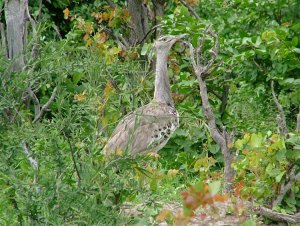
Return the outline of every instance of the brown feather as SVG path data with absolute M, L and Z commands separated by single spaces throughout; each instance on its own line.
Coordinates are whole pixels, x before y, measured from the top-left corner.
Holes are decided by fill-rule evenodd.
M 142 107 L 141 107 L 125 116 L 120 122 L 116 128 L 108 142 L 104 148 L 105 155 L 109 155 L 114 153 L 119 150 L 126 151 L 130 154 L 133 155 L 140 153 L 156 152 L 162 148 L 167 142 L 172 134 L 178 126 L 179 122 L 178 114 L 174 107 L 166 105 L 168 104 L 161 103 L 152 102 Z

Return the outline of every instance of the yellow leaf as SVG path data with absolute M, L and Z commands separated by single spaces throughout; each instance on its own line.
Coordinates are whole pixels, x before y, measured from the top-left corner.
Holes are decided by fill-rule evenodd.
M 170 216 L 171 212 L 170 210 L 164 209 L 156 216 L 156 221 L 160 221 L 159 222 L 165 221 L 168 216 Z
M 106 12 L 105 11 L 102 15 L 102 21 L 104 21 L 104 22 L 109 20 L 109 14 Z
M 113 91 L 113 86 L 110 80 L 108 81 L 107 81 L 104 91 L 104 96 L 106 99 L 110 96 L 112 89 Z
M 151 152 L 151 153 L 148 154 L 149 156 L 155 158 L 156 159 L 160 157 L 160 155 L 156 153 Z
M 87 46 L 91 46 L 93 41 L 92 40 L 91 38 L 88 38 L 87 42 L 86 40 Z
M 119 47 L 114 47 L 110 49 L 110 53 L 114 55 L 115 55 L 121 52 L 121 48 Z
M 83 93 L 74 95 L 74 100 L 76 101 L 80 101 L 78 102 L 83 101 L 87 98 L 87 97 L 85 93 L 85 90 Z
M 64 15 L 64 19 L 68 19 L 69 17 L 70 12 L 68 8 L 64 9 L 66 10 L 63 10 Z
M 186 0 L 186 3 L 191 6 L 194 6 L 198 4 L 198 0 Z
M 127 21 L 130 19 L 130 15 L 128 10 L 126 9 L 122 9 L 120 17 L 122 20 L 126 22 Z
M 233 148 L 233 143 L 229 143 L 231 144 L 228 144 L 228 148 L 231 149 Z
M 117 156 L 122 156 L 123 155 L 123 151 L 121 149 L 117 149 L 115 153 Z
M 173 177 L 177 175 L 179 171 L 179 170 L 174 169 L 170 169 L 167 174 L 168 177 Z
M 87 22 L 85 25 L 85 30 L 87 34 L 91 34 L 93 30 L 93 27 L 91 23 Z
M 90 39 L 89 33 L 88 35 L 87 32 L 83 38 L 84 41 L 88 41 L 86 40 Z
M 105 42 L 107 39 L 107 34 L 104 32 L 97 32 L 94 36 L 94 38 L 97 44 L 101 44 Z

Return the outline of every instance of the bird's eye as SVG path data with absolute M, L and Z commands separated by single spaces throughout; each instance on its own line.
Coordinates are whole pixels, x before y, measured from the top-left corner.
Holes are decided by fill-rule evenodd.
M 167 38 L 163 38 L 160 40 L 164 41 L 167 41 Z

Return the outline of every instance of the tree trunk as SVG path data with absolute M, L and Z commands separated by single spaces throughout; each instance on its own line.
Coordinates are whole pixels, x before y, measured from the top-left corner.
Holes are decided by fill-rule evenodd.
M 166 1 L 164 0 L 153 0 L 153 4 L 154 20 L 154 26 L 159 24 L 161 20 L 161 19 L 164 15 L 164 5 Z M 155 31 L 155 37 L 158 37 L 159 36 L 158 29 L 156 26 Z
M 222 133 L 221 132 L 217 127 L 215 117 L 209 102 L 207 89 L 206 82 L 201 76 L 197 76 L 198 81 L 200 90 L 200 95 L 201 97 L 204 114 L 207 119 L 210 132 L 214 141 L 220 146 L 222 153 L 224 157 L 224 191 L 227 193 L 232 193 L 233 189 L 233 185 L 235 172 L 233 168 L 231 166 L 234 160 L 234 155 L 233 157 L 232 149 L 231 151 L 228 145 L 232 143 L 232 139 L 230 135 L 224 129 Z
M 142 0 L 127 0 L 128 8 L 129 13 L 131 17 L 131 21 L 130 26 L 131 24 L 131 30 L 129 40 L 131 46 L 133 46 L 138 43 L 142 42 L 149 30 L 148 17 L 147 12 L 147 8 L 144 4 Z
M 21 70 L 25 66 L 24 51 L 24 40 L 26 28 L 25 25 L 26 15 L 26 9 L 28 4 L 28 0 L 5 0 L 5 11 L 6 29 L 7 29 L 6 33 L 8 58 L 13 61 L 13 71 L 17 71 Z
M 7 44 L 6 40 L 5 27 L 3 23 L 0 23 L 0 36 L 1 42 L 0 46 L 1 44 L 1 48 L 3 51 L 3 55 L 7 58 L 8 58 L 7 47 L 6 42 Z

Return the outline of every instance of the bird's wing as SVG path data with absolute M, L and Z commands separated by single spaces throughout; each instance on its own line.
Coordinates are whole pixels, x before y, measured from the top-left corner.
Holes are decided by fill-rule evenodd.
M 170 107 L 165 107 L 157 106 L 153 107 L 153 103 L 140 108 L 124 117 L 117 126 L 107 144 L 104 148 L 105 154 L 109 154 L 113 153 L 118 150 L 128 150 L 131 154 L 135 154 L 143 152 L 156 151 L 156 147 L 167 141 L 172 133 L 176 128 L 178 124 L 176 115 L 172 114 L 170 111 Z

